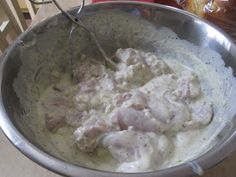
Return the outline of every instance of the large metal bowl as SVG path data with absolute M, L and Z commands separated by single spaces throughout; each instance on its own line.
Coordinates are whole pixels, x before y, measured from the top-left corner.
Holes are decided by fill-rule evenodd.
M 27 119 L 25 122 L 20 104 L 13 87 L 13 82 L 17 75 L 20 67 L 22 58 L 27 57 L 27 52 L 21 51 L 28 46 L 35 46 L 31 52 L 37 53 L 34 63 L 37 63 L 42 54 L 45 60 L 49 60 L 54 57 L 59 57 L 64 54 L 56 51 L 57 47 L 61 48 L 68 44 L 65 35 L 63 36 L 61 32 L 66 31 L 64 34 L 68 34 L 70 27 L 70 22 L 60 14 L 48 19 L 24 32 L 4 53 L 0 71 L 0 84 L 1 88 L 0 99 L 0 125 L 5 134 L 15 147 L 28 157 L 46 168 L 63 175 L 69 176 L 94 177 L 92 176 L 112 177 L 116 177 L 120 176 L 125 177 L 162 177 L 166 176 L 177 177 L 191 176 L 195 174 L 201 174 L 205 170 L 211 167 L 221 161 L 232 153 L 236 148 L 236 123 L 234 118 L 227 131 L 227 127 L 220 135 L 222 140 L 208 151 L 197 158 L 190 162 L 184 163 L 177 166 L 162 170 L 145 173 L 115 173 L 96 170 L 74 165 L 48 153 L 44 150 L 39 141 L 32 136 L 32 131 L 27 128 Z M 187 12 L 166 6 L 155 4 L 140 3 L 132 2 L 114 2 L 110 3 L 104 3 L 89 5 L 85 7 L 85 14 L 89 15 L 101 11 L 108 10 L 119 10 L 145 19 L 157 27 L 162 26 L 171 28 L 179 37 L 199 46 L 203 46 L 208 47 L 220 53 L 225 62 L 226 66 L 232 66 L 235 76 L 236 70 L 236 47 L 228 36 L 222 31 L 213 25 Z M 79 44 L 83 46 L 83 50 L 87 52 L 88 45 Z M 90 51 L 94 46 L 89 43 Z M 104 49 L 111 48 L 109 44 Z M 101 38 L 102 45 L 105 45 Z M 51 30 L 51 34 L 46 32 Z M 87 41 L 87 38 L 82 39 Z

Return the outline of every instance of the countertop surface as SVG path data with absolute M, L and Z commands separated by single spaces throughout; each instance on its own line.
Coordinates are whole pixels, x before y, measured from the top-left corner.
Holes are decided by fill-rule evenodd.
M 4 135 L 0 129 L 0 170 L 1 174 L 0 177 L 61 177 L 61 176 L 49 171 L 42 167 L 41 167 L 26 157 L 17 150 L 7 139 Z M 202 177 L 236 177 L 236 153 L 235 153 L 213 168 L 206 171 Z M 47 17 L 52 15 L 59 11 L 52 5 L 45 5 L 40 8 L 34 20 L 33 19 L 33 24 L 35 24 Z M 80 4 L 79 0 L 58 0 L 59 3 L 66 9 Z M 87 1 L 88 4 L 91 1 Z

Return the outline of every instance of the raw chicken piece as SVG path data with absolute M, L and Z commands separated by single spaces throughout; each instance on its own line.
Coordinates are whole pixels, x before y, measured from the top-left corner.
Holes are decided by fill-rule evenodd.
M 164 95 L 158 99 L 151 97 L 149 104 L 149 107 L 151 112 L 153 116 L 164 124 L 165 124 L 165 131 L 178 131 L 182 129 L 185 122 L 190 120 L 191 118 L 191 114 L 189 109 L 187 105 L 182 102 L 179 101 L 179 102 L 173 100 L 170 98 L 172 97 L 167 94 Z
M 115 88 L 116 87 L 113 79 L 108 76 L 102 79 L 100 79 L 99 83 L 100 81 L 100 87 L 97 89 L 101 89 L 109 91 L 113 91 Z
M 146 132 L 166 132 L 179 131 L 184 130 L 190 128 L 196 128 L 207 124 L 211 120 L 213 112 L 210 106 L 206 104 L 190 108 L 187 104 L 182 101 L 178 101 L 169 93 L 164 93 L 162 96 L 152 95 L 148 98 L 144 93 L 137 91 L 133 95 L 130 93 L 131 96 L 125 99 L 121 105 L 121 107 L 116 109 L 113 113 L 112 120 L 113 125 L 117 126 L 122 130 L 126 130 L 130 127 L 133 127 L 133 129 Z
M 113 115 L 112 119 L 112 123 L 114 126 L 118 126 L 120 130 L 126 130 L 130 127 L 131 127 L 135 130 L 137 130 L 147 132 L 155 132 L 162 131 L 162 130 L 164 127 L 162 123 L 156 119 L 151 117 L 147 117 L 143 111 L 136 110 L 132 108 L 128 108 L 120 107 L 122 108 L 118 108 Z
M 55 116 L 57 115 L 50 116 L 46 114 L 45 115 L 45 124 L 47 129 L 52 132 L 56 132 L 57 130 L 65 125 L 65 117 L 63 116 L 59 116 L 61 115 Z
M 119 94 L 115 97 L 116 103 L 117 106 L 121 106 L 124 102 L 132 97 L 132 94 L 128 92 Z
M 102 90 L 100 90 L 95 93 L 94 92 L 88 93 L 78 93 L 76 97 L 76 99 L 77 109 L 82 112 L 84 111 L 88 111 L 92 109 L 97 110 L 101 110 L 106 112 L 107 113 L 111 112 L 112 109 L 114 109 L 113 101 L 112 96 L 115 93 L 111 92 Z
M 153 77 L 152 73 L 150 70 L 149 66 L 146 64 L 145 59 L 140 51 L 133 49 L 129 48 L 127 49 L 119 49 L 116 53 L 116 57 L 121 61 L 118 65 L 118 70 L 115 74 L 115 79 L 119 84 L 121 88 L 126 90 L 132 88 L 143 85 L 144 84 Z
M 79 83 L 78 82 L 78 86 L 80 90 L 79 92 L 82 93 L 88 93 L 94 91 L 104 90 L 111 91 L 115 89 L 115 84 L 113 79 L 108 74 L 104 74 L 103 78 L 96 78 L 92 77 L 91 79 L 87 81 L 83 81 Z
M 58 92 L 53 90 L 49 92 L 46 98 L 42 99 L 41 105 L 44 113 L 45 121 L 46 128 L 50 131 L 55 131 L 59 128 L 65 125 L 65 114 L 68 108 L 69 103 L 65 96 L 60 92 Z
M 143 62 L 144 60 L 142 56 L 142 52 L 139 51 L 131 48 L 128 48 L 124 49 L 118 49 L 115 54 L 115 55 L 118 59 L 118 60 L 123 62 L 124 63 L 129 66 L 129 65 L 133 65 L 141 61 Z
M 89 106 L 90 101 L 94 95 L 94 92 L 90 93 L 86 92 L 87 93 L 80 93 L 80 92 L 76 95 L 75 100 L 77 106 L 77 110 L 82 112 L 83 111 L 89 111 L 90 107 L 90 104 Z
M 48 93 L 47 97 L 43 98 L 41 103 L 43 112 L 45 113 L 45 123 L 47 128 L 51 131 L 55 131 L 59 128 L 66 125 L 75 126 L 80 126 L 86 117 L 86 113 L 85 110 L 86 106 L 83 102 L 79 102 L 82 104 L 75 105 L 72 98 L 71 100 L 69 96 L 66 97 L 66 91 L 70 92 L 70 90 L 66 89 L 64 91 L 60 91 L 50 90 Z M 82 94 L 81 97 L 83 97 L 84 98 Z
M 153 116 L 164 124 L 165 130 L 163 130 L 167 132 L 172 131 L 178 131 L 196 128 L 209 124 L 213 116 L 213 112 L 212 105 L 206 102 L 202 102 L 202 101 L 194 103 L 195 104 L 187 104 L 182 101 L 178 100 L 180 101 L 175 100 L 171 94 L 164 94 L 161 100 L 151 98 L 149 103 L 149 107 Z
M 213 117 L 213 109 L 211 104 L 204 102 L 202 103 L 198 103 L 197 105 L 193 105 L 192 108 L 192 119 L 189 121 L 185 123 L 185 127 L 188 128 L 195 128 L 200 126 L 209 124 L 211 121 Z
M 84 123 L 84 125 L 76 129 L 76 130 L 74 133 L 75 138 L 77 147 L 81 150 L 85 152 L 90 152 L 94 151 L 103 135 L 110 130 L 110 126 L 103 120 L 102 119 L 90 118 L 89 120 Z
M 150 68 L 150 69 L 154 76 L 159 76 L 163 74 L 168 74 L 172 73 L 172 71 L 170 67 L 162 60 L 158 59 L 157 56 L 152 53 L 146 53 L 145 55 L 145 59 L 147 64 Z
M 58 92 L 51 90 L 53 91 L 50 91 L 45 99 L 43 99 L 41 103 L 43 108 L 46 110 L 44 111 L 50 111 L 51 113 L 51 110 L 56 110 L 54 109 L 58 110 L 63 109 L 67 107 L 69 103 L 67 99 L 62 93 L 58 93 Z
M 78 83 L 82 81 L 86 81 L 92 78 L 92 77 L 96 78 L 102 75 L 103 72 L 104 74 L 105 67 L 101 64 L 100 63 L 95 61 L 91 59 L 83 58 L 80 59 L 82 60 L 78 62 L 76 67 L 73 71 L 73 76 L 76 83 Z
M 200 83 L 196 74 L 192 72 L 182 72 L 177 81 L 177 88 L 175 89 L 174 94 L 177 98 L 177 99 L 182 100 L 198 98 L 201 94 L 201 90 Z
M 115 86 L 114 82 L 110 77 L 108 73 L 107 74 L 103 74 L 103 78 L 95 78 L 93 77 L 87 81 L 83 81 L 79 83 L 78 84 L 79 91 L 77 93 L 75 97 L 75 104 L 77 105 L 77 109 L 82 112 L 83 111 L 88 111 L 91 109 L 100 110 L 104 110 L 106 109 L 109 113 L 109 108 L 106 107 L 111 107 L 112 99 L 112 95 L 114 95 Z
M 144 84 L 149 80 L 152 78 L 152 74 L 150 70 L 147 65 L 146 66 L 143 62 L 139 62 L 137 63 L 129 66 L 125 65 L 122 63 L 118 65 L 119 69 L 120 70 L 115 73 L 115 79 L 121 86 L 122 89 L 130 88 L 134 88 L 138 86 L 140 86 Z
M 90 92 L 95 91 L 95 87 L 98 82 L 96 79 L 92 78 L 91 79 L 87 81 L 83 81 L 79 83 L 78 82 L 79 93 L 86 93 Z
M 150 97 L 154 97 L 154 98 L 162 96 L 164 94 L 169 91 L 169 92 L 174 90 L 176 86 L 176 80 L 177 78 L 175 74 L 165 74 L 158 77 L 156 77 L 152 79 L 144 85 L 142 87 L 138 88 L 139 90 Z
M 127 49 L 118 49 L 115 55 L 118 59 L 127 65 L 133 65 L 139 62 L 142 62 L 148 65 L 154 73 L 157 72 L 156 74 L 157 74 L 156 76 L 163 74 L 166 74 L 171 72 L 171 68 L 163 61 L 157 58 L 157 56 L 152 53 L 146 53 L 135 49 L 129 48 L 125 48 Z M 152 70 L 153 69 L 155 70 Z
M 123 131 L 113 132 L 106 134 L 102 140 L 102 145 L 110 152 L 112 156 L 120 162 L 120 166 L 119 166 L 117 171 L 130 172 L 147 171 L 158 165 L 159 165 L 163 162 L 163 158 L 170 152 L 170 144 L 168 140 L 165 136 L 160 136 L 153 133 L 146 133 L 132 130 L 128 129 Z
M 85 111 L 79 111 L 79 110 L 75 108 L 70 108 L 72 109 L 68 109 L 66 112 L 65 122 L 69 125 L 75 127 L 81 126 L 84 121 L 85 119 L 86 121 L 87 116 L 87 112 Z
M 138 90 L 134 90 L 134 91 L 126 93 L 120 94 L 116 97 L 116 104 L 119 106 L 127 107 L 131 107 L 138 110 L 141 110 L 147 107 L 147 104 L 148 96 L 142 92 Z
M 123 106 L 127 107 L 131 107 L 137 110 L 141 110 L 147 108 L 147 106 L 148 96 L 142 92 L 138 90 L 134 90 L 136 91 L 132 91 L 131 94 L 132 94 L 131 98 L 124 102 L 123 105 Z

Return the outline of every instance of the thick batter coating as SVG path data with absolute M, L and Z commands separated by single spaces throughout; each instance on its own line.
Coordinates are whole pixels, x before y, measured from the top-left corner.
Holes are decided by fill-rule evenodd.
M 125 49 L 118 49 L 115 55 L 118 61 L 117 70 L 113 71 L 106 68 L 100 63 L 82 56 L 74 72 L 75 83 L 69 84 L 63 76 L 59 83 L 46 90 L 40 101 L 42 111 L 45 113 L 45 124 L 48 130 L 56 133 L 58 129 L 64 126 L 69 126 L 74 127 L 74 138 L 79 150 L 90 153 L 101 147 L 106 149 L 117 162 L 118 166 L 116 171 L 129 172 L 138 172 L 154 170 L 159 166 L 163 164 L 167 158 L 171 155 L 171 149 L 174 148 L 171 140 L 167 135 L 172 134 L 176 132 L 187 131 L 200 128 L 209 124 L 213 116 L 213 111 L 211 103 L 206 100 L 202 91 L 198 76 L 192 71 L 183 66 L 177 71 L 173 68 L 174 64 L 170 67 L 168 64 L 151 53 L 147 53 L 133 49 L 129 48 Z

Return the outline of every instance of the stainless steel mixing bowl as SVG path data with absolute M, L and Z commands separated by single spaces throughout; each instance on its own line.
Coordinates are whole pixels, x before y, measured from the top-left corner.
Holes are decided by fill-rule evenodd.
M 30 58 L 30 52 L 34 53 L 32 65 L 40 65 L 39 60 L 45 61 L 54 58 L 63 58 L 60 56 L 68 57 L 69 50 L 62 51 L 68 44 L 67 36 L 71 26 L 69 21 L 60 14 L 48 19 L 24 32 L 6 51 L 3 55 L 0 72 L 1 97 L 0 104 L 0 122 L 1 128 L 12 144 L 28 157 L 46 168 L 63 175 L 69 176 L 92 177 L 96 176 L 107 177 L 162 177 L 185 177 L 200 174 L 205 170 L 220 162 L 236 149 L 236 124 L 235 119 L 218 136 L 222 138 L 217 144 L 208 151 L 192 161 L 177 166 L 162 170 L 145 173 L 115 173 L 96 170 L 74 165 L 51 154 L 46 152 L 39 140 L 33 136 L 34 132 L 27 127 L 27 119 L 24 118 L 24 112 L 17 97 L 13 87 L 13 82 L 17 75 L 23 59 Z M 208 47 L 220 53 L 225 62 L 226 66 L 232 66 L 235 76 L 236 70 L 236 47 L 228 36 L 221 30 L 207 22 L 187 12 L 170 7 L 154 4 L 130 2 L 114 2 L 108 3 L 93 4 L 86 6 L 84 14 L 88 16 L 97 12 L 109 10 L 122 11 L 146 20 L 157 27 L 163 26 L 168 27 L 178 34 L 179 37 L 200 46 Z M 87 37 L 80 36 L 83 42 L 79 44 L 81 49 L 76 51 L 87 51 L 96 50 L 92 44 L 86 45 L 84 41 L 89 41 Z M 113 51 L 110 41 L 105 41 L 100 37 L 101 43 L 107 51 Z M 120 41 L 120 47 L 129 45 L 126 41 Z M 142 47 L 142 39 L 137 42 Z M 64 59 L 64 66 L 68 60 Z

